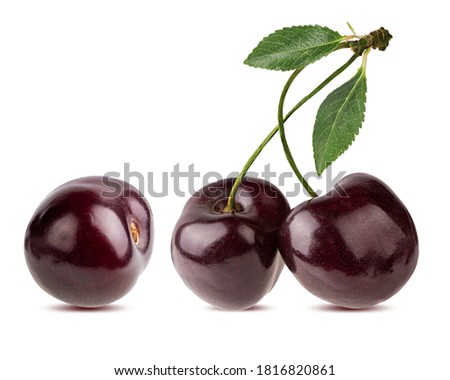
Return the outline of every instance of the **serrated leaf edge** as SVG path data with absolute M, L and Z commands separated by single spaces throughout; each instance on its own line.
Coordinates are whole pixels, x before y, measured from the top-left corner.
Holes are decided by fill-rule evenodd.
M 279 66 L 271 68 L 263 67 L 253 64 L 248 60 L 254 52 L 259 49 L 261 44 L 269 39 L 274 35 L 280 32 L 295 28 L 311 28 L 318 27 L 329 31 L 337 34 L 341 37 L 334 41 L 322 45 L 318 45 L 313 48 L 315 48 L 328 45 L 332 42 L 336 42 L 336 46 L 340 42 L 342 42 L 345 38 L 344 36 L 340 35 L 340 33 L 330 28 L 316 24 L 312 25 L 305 25 L 286 27 L 276 30 L 263 38 L 252 51 L 247 57 L 244 61 L 244 64 L 254 68 L 262 68 L 267 70 L 278 71 L 290 71 L 296 68 L 292 68 L 286 69 Z M 321 57 L 320 59 L 326 56 L 332 52 L 332 51 L 327 54 Z M 316 60 L 309 63 L 310 64 L 317 61 L 318 59 Z
M 317 151 L 313 145 L 314 155 L 314 160 L 316 164 L 316 173 L 320 176 L 327 167 L 344 153 L 352 144 L 355 140 L 356 136 L 358 135 L 364 121 L 366 108 L 365 106 L 366 100 L 366 96 L 363 103 L 364 107 L 362 111 L 362 115 L 361 122 L 353 136 L 350 142 L 343 148 L 338 151 L 338 153 L 333 161 L 328 163 L 326 162 L 321 165 L 322 169 L 321 170 L 317 164 Z M 354 92 L 357 87 L 357 85 L 361 79 L 366 79 L 364 69 L 361 65 L 356 74 L 349 80 L 334 90 L 333 92 L 344 86 L 349 82 L 355 79 L 355 77 L 359 76 L 354 85 L 352 89 L 346 97 L 347 100 Z M 338 117 L 347 101 L 345 101 L 336 114 L 332 125 L 330 128 L 332 129 Z M 327 139 L 327 144 L 331 135 L 331 134 Z M 331 92 L 324 101 L 331 95 Z M 325 129 L 321 134 L 325 133 Z M 367 89 L 364 93 L 366 95 Z M 317 120 L 317 114 L 316 117 Z

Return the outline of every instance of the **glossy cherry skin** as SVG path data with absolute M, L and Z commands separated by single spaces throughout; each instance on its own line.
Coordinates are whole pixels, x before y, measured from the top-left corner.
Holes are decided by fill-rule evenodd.
M 418 259 L 418 238 L 412 218 L 404 205 L 388 186 L 376 178 L 367 174 L 358 173 L 344 177 L 329 194 L 303 203 L 293 209 L 279 230 L 279 249 L 286 264 L 302 285 L 312 293 L 326 301 L 347 308 L 366 308 L 386 300 L 399 291 L 405 284 L 414 272 Z
M 206 186 L 192 196 L 188 201 L 174 229 L 171 248 L 173 264 L 186 285 L 198 296 L 212 305 L 225 310 L 242 310 L 250 308 L 260 301 L 274 286 L 284 265 L 277 248 L 277 239 L 278 229 L 290 209 L 288 202 L 282 193 L 267 181 L 254 178 L 244 178 L 236 195 L 236 211 L 229 213 L 223 211 L 228 199 L 234 179 L 229 178 Z
M 30 271 L 36 282 L 47 292 L 58 299 L 70 304 L 82 307 L 99 307 L 114 302 L 129 292 L 146 266 L 151 255 L 153 242 L 153 218 L 149 204 L 138 190 L 129 184 L 114 178 L 96 176 L 80 178 L 69 182 L 57 188 L 46 197 L 34 213 L 26 231 L 25 242 L 25 257 Z

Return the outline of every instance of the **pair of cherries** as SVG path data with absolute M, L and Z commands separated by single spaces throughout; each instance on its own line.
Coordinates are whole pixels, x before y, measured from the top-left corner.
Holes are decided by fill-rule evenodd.
M 302 203 L 291 210 L 285 196 L 269 182 L 254 178 L 247 178 L 242 181 L 235 198 L 236 208 L 229 213 L 225 206 L 234 180 L 229 179 L 206 186 L 188 201 L 175 228 L 172 241 L 172 256 L 175 267 L 187 286 L 201 298 L 213 305 L 226 310 L 240 310 L 252 307 L 273 288 L 285 264 L 305 288 L 322 299 L 342 307 L 358 309 L 372 306 L 388 299 L 404 286 L 414 271 L 418 257 L 418 239 L 413 221 L 405 206 L 389 187 L 377 178 L 367 174 L 358 173 L 346 176 L 327 194 Z
M 406 283 L 415 269 L 418 257 L 418 241 L 414 224 L 406 208 L 399 199 L 383 182 L 368 174 L 354 174 L 343 178 L 329 194 L 305 202 L 291 210 L 288 202 L 279 189 L 264 180 L 248 177 L 242 180 L 235 197 L 235 208 L 230 211 L 226 205 L 235 179 L 228 179 L 207 185 L 189 199 L 174 229 L 171 248 L 174 266 L 187 286 L 202 299 L 219 308 L 227 310 L 245 310 L 255 305 L 273 288 L 285 264 L 305 288 L 322 299 L 346 308 L 366 308 L 388 299 Z M 36 282 L 51 295 L 65 302 L 82 307 L 99 307 L 115 301 L 130 291 L 147 265 L 153 246 L 153 218 L 150 206 L 140 192 L 129 184 L 117 179 L 101 177 L 87 177 L 68 182 L 51 192 L 37 209 L 28 226 L 25 238 L 25 255 L 28 266 Z

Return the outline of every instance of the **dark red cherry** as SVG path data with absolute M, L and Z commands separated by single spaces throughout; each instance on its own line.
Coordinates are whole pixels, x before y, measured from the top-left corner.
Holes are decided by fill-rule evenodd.
M 399 291 L 405 284 L 414 272 L 418 258 L 418 238 L 412 218 L 401 201 L 387 185 L 373 176 L 359 173 L 344 177 L 329 194 L 303 203 L 293 209 L 281 227 L 279 235 L 279 248 L 285 262 L 289 268 L 304 287 L 317 296 L 329 302 L 347 308 L 366 308 L 386 300 Z
M 276 282 L 284 265 L 277 248 L 277 240 L 278 228 L 289 211 L 289 204 L 281 192 L 268 182 L 254 178 L 245 178 L 239 188 L 236 197 L 236 210 L 231 213 L 224 212 L 234 179 L 229 178 L 206 186 L 192 196 L 188 201 L 174 229 L 171 248 L 174 266 L 185 283 L 196 295 L 212 305 L 225 310 L 241 310 L 249 308 L 259 302 L 264 295 L 270 291 Z
M 57 188 L 46 197 L 36 210 L 28 226 L 25 237 L 25 257 L 30 271 L 36 282 L 47 292 L 58 299 L 73 305 L 84 307 L 98 307 L 114 302 L 129 292 L 148 263 L 152 251 L 153 239 L 153 218 L 149 204 L 138 190 L 129 184 L 117 179 L 97 176 L 81 178 L 68 182 Z

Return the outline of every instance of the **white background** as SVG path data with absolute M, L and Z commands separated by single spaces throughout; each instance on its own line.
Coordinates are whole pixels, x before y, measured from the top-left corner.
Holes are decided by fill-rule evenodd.
M 448 13 L 442 1 L 415 2 L 293 1 L 16 1 L 0 1 L 0 144 L 1 166 L 0 377 L 6 379 L 42 378 L 51 379 L 115 379 L 113 367 L 188 366 L 242 366 L 255 369 L 258 364 L 334 364 L 337 379 L 445 378 L 448 374 L 448 283 L 450 263 L 448 243 L 448 134 Z M 125 162 L 134 170 L 155 175 L 155 188 L 160 190 L 162 173 L 171 171 L 178 162 L 182 171 L 192 164 L 203 174 L 215 170 L 224 176 L 240 167 L 276 122 L 277 99 L 288 74 L 249 68 L 241 63 L 261 38 L 281 27 L 317 23 L 348 34 L 346 20 L 362 35 L 383 25 L 395 36 L 386 52 L 371 51 L 368 64 L 368 98 L 366 120 L 353 146 L 335 163 L 332 173 L 365 171 L 377 176 L 387 183 L 405 203 L 415 220 L 421 242 L 418 269 L 403 290 L 384 304 L 366 311 L 338 311 L 311 295 L 285 270 L 273 291 L 253 310 L 245 312 L 222 312 L 209 307 L 186 288 L 171 265 L 170 248 L 171 231 L 187 198 L 176 196 L 169 176 L 169 196 L 148 198 L 155 216 L 155 246 L 149 265 L 130 294 L 109 307 L 95 311 L 76 311 L 47 295 L 34 282 L 24 261 L 23 238 L 29 219 L 41 200 L 57 185 L 77 177 L 123 171 Z M 311 135 L 315 112 L 326 93 L 322 93 L 287 123 L 287 135 L 302 170 L 313 170 Z M 291 106 L 349 57 L 349 51 L 340 51 L 307 69 L 293 87 L 286 104 Z M 251 168 L 260 173 L 268 162 L 277 173 L 289 170 L 277 137 Z M 330 90 L 356 73 L 357 63 L 331 85 Z M 308 198 L 301 195 L 289 198 L 292 207 Z M 325 189 L 324 179 L 310 182 L 317 189 Z M 280 187 L 285 192 L 293 189 L 294 179 Z

